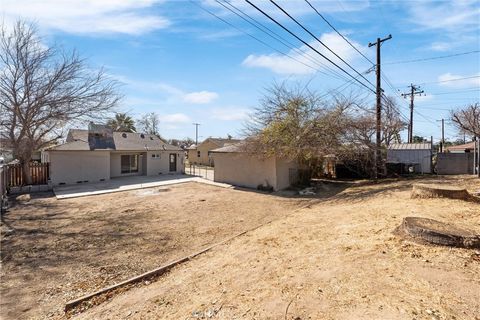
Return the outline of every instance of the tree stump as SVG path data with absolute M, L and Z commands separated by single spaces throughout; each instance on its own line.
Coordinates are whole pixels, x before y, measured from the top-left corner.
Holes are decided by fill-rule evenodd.
M 418 242 L 425 243 L 464 248 L 480 248 L 480 236 L 469 230 L 461 229 L 454 226 L 437 221 L 432 219 L 416 217 L 406 217 L 397 230 L 397 233 Z
M 461 188 L 454 186 L 442 185 L 438 185 L 418 184 L 414 184 L 412 189 L 411 198 L 446 198 L 466 200 L 474 200 L 473 198 L 466 189 Z

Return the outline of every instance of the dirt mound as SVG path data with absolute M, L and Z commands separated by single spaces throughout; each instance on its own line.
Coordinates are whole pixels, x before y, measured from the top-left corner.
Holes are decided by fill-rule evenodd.
M 414 217 L 406 217 L 398 228 L 397 233 L 408 238 L 424 243 L 424 242 L 440 245 L 467 248 L 480 248 L 480 236 L 469 230 L 462 229 L 436 220 L 426 218 Z
M 412 190 L 411 194 L 411 198 L 444 198 L 457 199 L 469 201 L 477 201 L 480 199 L 471 195 L 466 189 L 454 186 L 438 184 L 414 184 Z

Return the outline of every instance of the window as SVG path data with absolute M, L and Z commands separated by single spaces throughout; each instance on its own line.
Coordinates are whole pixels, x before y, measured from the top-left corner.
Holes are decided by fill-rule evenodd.
M 197 151 L 197 157 L 200 157 L 200 151 Z
M 138 155 L 136 154 L 134 155 L 121 155 L 121 173 L 133 173 L 138 172 Z

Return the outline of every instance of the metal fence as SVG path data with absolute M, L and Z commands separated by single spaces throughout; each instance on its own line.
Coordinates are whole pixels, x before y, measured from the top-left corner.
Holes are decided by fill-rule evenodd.
M 214 179 L 214 168 L 209 166 L 200 165 L 194 164 L 185 164 L 185 174 L 189 175 L 196 176 L 213 181 Z

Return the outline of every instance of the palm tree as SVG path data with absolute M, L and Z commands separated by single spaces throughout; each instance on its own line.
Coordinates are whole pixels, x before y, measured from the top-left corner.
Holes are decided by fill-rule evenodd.
M 109 127 L 114 131 L 121 132 L 134 132 L 136 131 L 135 124 L 134 120 L 129 116 L 125 113 L 116 113 L 114 118 L 108 120 L 107 125 Z

